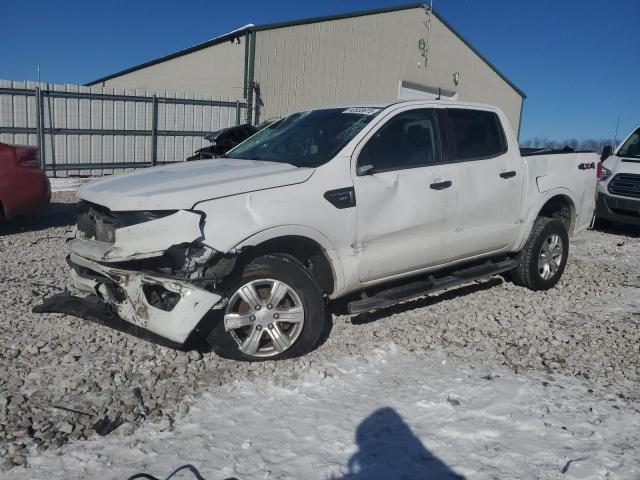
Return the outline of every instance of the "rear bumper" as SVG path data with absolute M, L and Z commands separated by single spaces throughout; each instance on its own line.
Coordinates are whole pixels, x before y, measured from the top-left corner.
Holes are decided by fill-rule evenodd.
M 131 324 L 133 329 L 140 329 L 165 339 L 172 344 L 183 345 L 200 322 L 211 309 L 220 308 L 222 296 L 196 286 L 186 281 L 143 272 L 129 270 L 105 265 L 72 253 L 67 260 L 72 268 L 72 279 L 75 287 L 82 291 L 92 294 L 104 304 L 109 306 L 115 317 L 120 320 Z M 68 311 L 63 313 L 84 317 L 73 310 L 78 301 L 73 300 Z M 171 299 L 167 301 L 159 300 L 158 295 L 166 296 Z
M 599 191 L 597 199 L 596 216 L 611 221 L 640 226 L 640 199 L 631 199 L 611 196 Z

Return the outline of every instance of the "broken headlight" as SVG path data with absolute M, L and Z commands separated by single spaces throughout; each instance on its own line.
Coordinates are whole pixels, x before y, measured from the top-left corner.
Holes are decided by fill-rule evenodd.
M 162 218 L 168 216 L 177 212 L 177 210 L 164 210 L 162 211 L 139 211 L 117 212 L 113 212 L 112 215 L 117 221 L 119 227 L 123 227 L 135 225 Z
M 177 212 L 177 210 L 147 211 L 137 211 L 111 212 L 108 208 L 85 201 L 80 201 L 77 210 L 77 227 L 83 238 L 109 243 L 114 243 L 115 239 L 115 231 L 119 228 L 130 226 L 162 218 Z

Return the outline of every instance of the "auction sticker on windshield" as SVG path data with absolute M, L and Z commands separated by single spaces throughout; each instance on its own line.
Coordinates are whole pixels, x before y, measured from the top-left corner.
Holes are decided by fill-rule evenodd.
M 381 109 L 382 108 L 364 107 L 353 107 L 343 111 L 342 113 L 348 113 L 366 115 L 372 115 L 378 113 Z

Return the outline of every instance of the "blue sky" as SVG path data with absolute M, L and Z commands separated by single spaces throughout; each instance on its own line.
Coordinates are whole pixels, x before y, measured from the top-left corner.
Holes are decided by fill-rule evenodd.
M 613 137 L 617 119 L 620 115 L 619 138 L 640 123 L 640 41 L 638 35 L 640 4 L 637 0 L 541 0 L 535 1 L 481 0 L 434 0 L 434 8 L 509 78 L 526 93 L 521 138 L 548 137 L 552 139 Z M 200 42 L 248 23 L 264 23 L 408 3 L 389 0 L 324 0 L 319 2 L 246 0 L 239 2 L 195 0 L 176 0 L 91 2 L 75 0 L 55 2 L 48 0 L 3 0 L 0 12 L 2 23 L 0 30 L 0 78 L 16 80 L 36 79 L 36 64 L 40 64 L 42 81 L 59 83 L 83 83 Z

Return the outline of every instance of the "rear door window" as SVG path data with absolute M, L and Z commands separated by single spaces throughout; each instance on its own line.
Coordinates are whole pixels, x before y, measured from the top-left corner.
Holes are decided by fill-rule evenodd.
M 496 113 L 488 111 L 467 109 L 446 109 L 449 122 L 449 129 L 452 139 L 452 152 L 453 160 L 469 160 L 495 157 L 507 152 L 506 138 L 499 119 Z
M 440 151 L 435 116 L 432 109 L 417 109 L 400 113 L 385 123 L 368 141 L 359 156 L 358 163 L 360 167 L 370 166 L 376 172 L 420 167 L 440 162 Z

